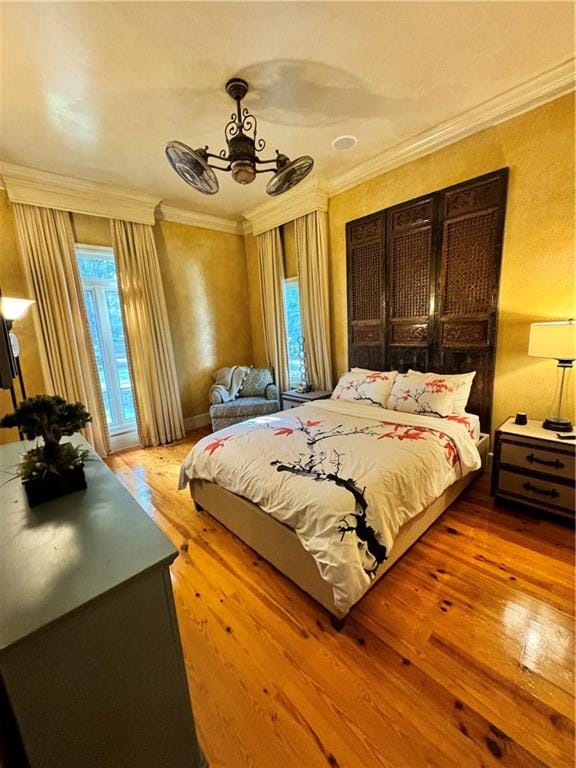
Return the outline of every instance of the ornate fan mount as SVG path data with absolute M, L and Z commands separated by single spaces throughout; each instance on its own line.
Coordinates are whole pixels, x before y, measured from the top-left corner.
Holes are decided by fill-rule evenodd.
M 257 135 L 257 119 L 241 103 L 249 89 L 248 83 L 240 78 L 231 78 L 226 84 L 226 91 L 236 103 L 236 110 L 232 115 L 224 130 L 227 147 L 217 155 L 210 152 L 208 147 L 193 149 L 179 141 L 168 142 L 165 147 L 166 156 L 171 166 L 185 182 L 204 194 L 215 194 L 219 189 L 218 180 L 213 169 L 229 172 L 237 183 L 248 184 L 252 182 L 258 173 L 274 173 L 265 190 L 274 197 L 293 187 L 309 174 L 313 167 L 314 161 L 310 156 L 302 156 L 293 161 L 276 149 L 276 157 L 269 160 L 263 160 L 258 157 L 257 152 L 263 152 L 267 142 Z M 211 158 L 228 164 L 224 166 L 212 164 Z M 260 168 L 256 166 L 272 164 L 274 167 Z

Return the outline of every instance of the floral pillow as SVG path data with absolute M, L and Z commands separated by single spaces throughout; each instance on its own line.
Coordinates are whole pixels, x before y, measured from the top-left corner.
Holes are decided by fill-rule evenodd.
M 409 369 L 408 374 L 419 376 L 433 376 L 444 379 L 454 390 L 454 397 L 452 413 L 460 415 L 466 413 L 466 407 L 470 394 L 476 371 L 460 374 L 451 374 L 423 373 Z
M 387 404 L 398 371 L 384 372 L 370 372 L 352 371 L 342 375 L 332 394 L 330 399 L 361 401 L 368 405 L 372 405 L 385 408 Z
M 416 413 L 433 416 L 445 417 L 453 413 L 454 393 L 454 387 L 446 379 L 435 374 L 408 373 L 397 375 L 386 407 L 399 411 Z

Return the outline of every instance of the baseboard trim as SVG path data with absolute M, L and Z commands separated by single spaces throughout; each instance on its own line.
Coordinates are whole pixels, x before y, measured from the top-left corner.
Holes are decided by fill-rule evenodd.
M 110 452 L 115 453 L 121 451 L 140 447 L 140 443 L 137 431 L 133 429 L 133 431 L 123 433 L 110 437 Z
M 209 425 L 211 422 L 210 416 L 208 412 L 185 418 L 184 423 L 185 431 L 187 432 L 197 428 L 203 427 Z

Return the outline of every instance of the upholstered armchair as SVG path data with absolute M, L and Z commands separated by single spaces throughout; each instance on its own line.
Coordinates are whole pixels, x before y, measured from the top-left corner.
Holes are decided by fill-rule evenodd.
M 261 368 L 237 366 L 232 368 L 219 370 L 213 376 L 216 383 L 210 388 L 210 406 L 209 410 L 213 429 L 215 431 L 257 416 L 274 413 L 280 410 L 279 394 L 278 389 L 273 379 L 273 370 L 269 368 Z

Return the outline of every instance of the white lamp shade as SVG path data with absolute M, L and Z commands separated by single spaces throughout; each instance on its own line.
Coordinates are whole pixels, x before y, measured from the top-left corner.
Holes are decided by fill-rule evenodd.
M 528 355 L 541 358 L 550 358 L 558 360 L 576 360 L 576 321 L 571 320 L 567 321 L 536 323 L 531 324 L 529 342 Z
M 2 297 L 1 302 L 1 309 L 3 317 L 7 320 L 14 321 L 22 317 L 34 302 L 33 300 L 20 298 L 6 297 Z

